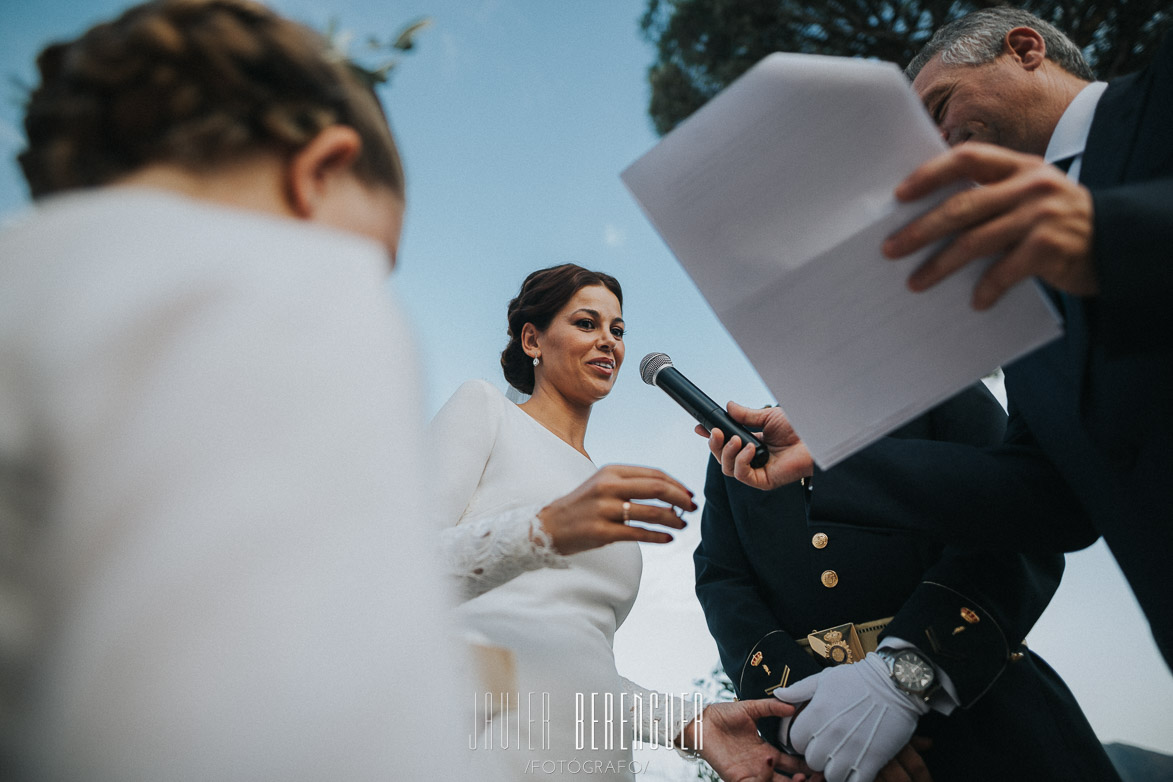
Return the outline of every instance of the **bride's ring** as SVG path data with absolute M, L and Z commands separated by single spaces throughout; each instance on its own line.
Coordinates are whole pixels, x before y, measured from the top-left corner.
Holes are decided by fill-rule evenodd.
M 631 507 L 631 501 L 624 501 L 622 506 L 623 514 L 623 523 L 626 524 L 630 523 L 631 519 L 630 513 Z

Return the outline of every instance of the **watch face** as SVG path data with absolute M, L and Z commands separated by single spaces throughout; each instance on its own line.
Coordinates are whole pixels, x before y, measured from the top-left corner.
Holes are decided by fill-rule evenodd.
M 935 678 L 934 669 L 930 663 L 914 653 L 903 652 L 896 655 L 893 660 L 892 672 L 895 679 L 903 688 L 911 692 L 923 692 L 931 686 Z

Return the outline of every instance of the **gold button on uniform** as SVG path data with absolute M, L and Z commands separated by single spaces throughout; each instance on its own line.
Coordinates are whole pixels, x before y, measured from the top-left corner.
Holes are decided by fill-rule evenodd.
M 825 533 L 820 532 L 813 536 L 811 541 L 814 548 L 819 549 L 823 549 L 828 545 L 829 539 Z
M 832 588 L 836 586 L 839 580 L 837 573 L 833 570 L 826 570 L 821 575 L 821 583 L 828 588 Z

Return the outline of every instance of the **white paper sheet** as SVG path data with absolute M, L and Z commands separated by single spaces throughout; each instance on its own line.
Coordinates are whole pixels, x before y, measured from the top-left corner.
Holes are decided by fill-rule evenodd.
M 914 204 L 898 204 L 892 190 L 917 166 L 946 150 L 942 139 L 899 69 L 892 64 L 811 55 L 775 54 L 764 59 L 624 171 L 621 178 L 785 410 L 820 467 L 827 468 L 928 409 L 995 368 L 1062 334 L 1054 309 L 1034 284 L 1018 285 L 993 308 L 979 314 L 968 304 L 985 264 L 973 264 L 926 292 L 914 295 L 905 287 L 908 275 L 932 250 L 893 263 L 880 253 L 882 238 L 949 195 L 944 192 Z

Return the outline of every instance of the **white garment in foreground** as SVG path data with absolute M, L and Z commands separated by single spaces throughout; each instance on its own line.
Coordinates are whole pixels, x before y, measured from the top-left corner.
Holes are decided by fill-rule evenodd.
M 546 776 L 630 782 L 635 776 L 631 750 L 634 735 L 642 736 L 643 746 L 667 745 L 696 714 L 691 702 L 646 690 L 619 676 L 613 655 L 613 637 L 637 597 L 643 560 L 637 543 L 616 543 L 558 559 L 530 543 L 527 533 L 538 511 L 554 499 L 568 494 L 597 472 L 595 465 L 484 381 L 470 381 L 461 386 L 433 420 L 428 443 L 445 445 L 436 470 L 441 477 L 436 498 L 445 550 L 456 567 L 482 571 L 456 573 L 470 595 L 483 591 L 458 609 L 460 623 L 515 653 L 521 706 L 483 731 L 484 723 L 468 725 L 469 739 L 476 744 L 474 756 L 503 756 L 518 781 Z M 483 704 L 483 693 L 471 693 L 465 700 L 471 723 L 474 704 Z
M 292 220 L 231 210 L 148 189 L 110 188 L 49 201 L 0 235 L 0 526 L 6 543 L 0 621 L 5 748 L 8 762 L 41 760 L 38 776 L 85 780 L 464 780 L 492 775 L 462 771 L 453 709 L 468 666 L 444 631 L 445 589 L 428 553 L 435 547 L 420 523 L 418 371 L 406 328 L 386 296 L 386 256 L 375 243 Z

